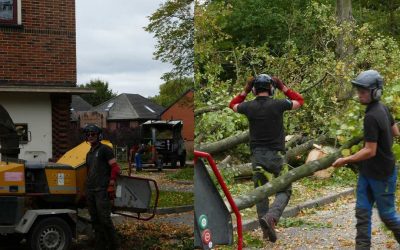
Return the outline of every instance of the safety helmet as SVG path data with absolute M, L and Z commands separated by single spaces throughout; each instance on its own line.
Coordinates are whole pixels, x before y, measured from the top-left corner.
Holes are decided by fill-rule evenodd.
M 101 140 L 102 138 L 102 129 L 95 124 L 88 124 L 88 126 L 87 124 L 83 130 L 84 133 L 86 134 L 90 132 L 96 133 L 98 135 L 98 139 Z
M 275 94 L 273 93 L 274 91 L 272 87 L 275 87 L 275 84 L 273 80 L 269 75 L 265 74 L 261 74 L 257 76 L 254 81 L 254 86 L 253 84 L 256 94 L 257 94 L 264 91 L 269 91 L 270 95 L 271 95 Z
M 86 125 L 83 131 L 84 131 L 84 133 L 90 132 L 101 133 L 102 131 L 102 129 L 95 124 L 90 124 Z
M 353 80 L 350 82 L 354 85 L 353 86 L 367 89 L 371 90 L 371 96 L 372 100 L 377 101 L 379 100 L 382 94 L 383 88 L 383 77 L 375 70 L 368 70 L 362 72 Z

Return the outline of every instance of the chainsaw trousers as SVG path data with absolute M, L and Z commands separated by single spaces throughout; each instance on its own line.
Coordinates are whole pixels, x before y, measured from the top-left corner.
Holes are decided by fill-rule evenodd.
M 371 245 L 371 218 L 373 205 L 376 203 L 380 218 L 387 228 L 392 231 L 398 243 L 400 243 L 400 216 L 396 213 L 395 202 L 395 196 L 397 173 L 397 169 L 394 170 L 392 175 L 385 180 L 379 180 L 367 177 L 362 174 L 359 175 L 357 187 L 356 216 L 356 227 L 357 231 L 356 238 L 356 249 L 370 249 Z
M 256 188 L 266 184 L 272 176 L 277 177 L 281 174 L 282 170 L 283 163 L 283 159 L 279 151 L 272 151 L 266 148 L 254 148 L 252 151 L 252 159 L 253 177 L 254 187 Z M 267 215 L 272 217 L 277 223 L 279 220 L 284 210 L 287 205 L 290 198 L 292 192 L 290 184 L 289 186 L 280 191 L 276 193 L 275 198 L 273 202 L 269 208 L 269 201 L 268 197 L 261 201 L 256 204 L 258 219 L 259 219 Z
M 104 190 L 99 191 L 87 191 L 87 200 L 88 210 L 91 218 L 92 226 L 95 232 L 95 250 L 113 250 L 118 248 L 118 243 L 115 228 L 111 219 L 111 204 L 108 193 Z

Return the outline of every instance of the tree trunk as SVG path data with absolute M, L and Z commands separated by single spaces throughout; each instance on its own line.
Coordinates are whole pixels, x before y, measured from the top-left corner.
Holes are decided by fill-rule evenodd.
M 345 22 L 351 22 L 353 21 L 352 12 L 352 4 L 351 0 L 337 0 L 336 3 L 336 9 L 337 21 L 339 25 L 343 24 Z M 338 35 L 337 43 L 336 52 L 340 59 L 344 58 L 348 55 L 352 54 L 353 50 L 353 47 L 351 46 L 346 47 L 344 40 L 345 40 L 345 36 L 350 34 L 345 34 L 344 31 Z
M 353 139 L 345 144 L 340 148 L 338 152 L 330 154 L 325 157 L 315 161 L 310 162 L 299 167 L 291 170 L 286 174 L 281 176 L 274 179 L 270 182 L 260 187 L 259 187 L 248 193 L 234 198 L 235 203 L 239 210 L 251 207 L 257 203 L 261 201 L 287 187 L 291 183 L 307 176 L 311 175 L 316 171 L 330 167 L 337 158 L 341 157 L 341 151 L 359 143 L 363 139 L 360 137 Z M 229 205 L 226 206 L 230 209 Z
M 299 164 L 299 160 L 302 156 L 307 154 L 313 147 L 314 144 L 323 144 L 329 141 L 331 139 L 324 135 L 322 135 L 315 139 L 310 140 L 305 143 L 288 150 L 284 158 L 285 162 L 291 166 L 297 165 Z M 235 177 L 252 177 L 252 168 L 251 163 L 243 163 L 245 164 L 234 165 L 230 165 L 226 164 L 220 165 L 219 163 L 219 168 L 228 171 L 232 171 Z
M 308 138 L 304 136 L 299 134 L 296 134 L 292 136 L 293 137 L 289 139 L 285 144 L 285 149 L 287 150 L 294 147 L 298 144 L 299 144 L 303 141 L 307 139 Z
M 285 162 L 292 166 L 297 165 L 302 156 L 312 149 L 314 144 L 323 144 L 327 143 L 330 139 L 327 135 L 322 135 L 315 139 L 312 139 L 287 151 L 285 156 L 284 158 Z
M 206 152 L 212 154 L 214 154 L 220 152 L 225 151 L 239 144 L 248 142 L 249 140 L 249 132 L 247 129 L 247 131 L 239 133 L 239 134 L 223 139 L 219 141 L 205 144 L 197 146 L 195 150 Z

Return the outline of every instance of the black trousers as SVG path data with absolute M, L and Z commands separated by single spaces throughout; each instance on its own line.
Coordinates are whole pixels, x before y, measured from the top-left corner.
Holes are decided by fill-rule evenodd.
M 115 228 L 111 219 L 111 203 L 108 194 L 106 190 L 99 191 L 88 191 L 86 195 L 87 195 L 87 201 L 88 209 L 91 219 L 93 228 L 95 232 L 95 250 L 114 250 L 118 248 L 118 244 L 116 232 Z
M 278 151 L 272 151 L 266 148 L 254 148 L 252 151 L 252 159 L 253 177 L 254 187 L 258 187 L 266 184 L 268 181 L 267 173 L 271 174 L 275 177 L 279 176 L 282 170 L 283 164 L 283 159 L 281 155 Z M 276 193 L 274 201 L 269 208 L 269 202 L 268 198 L 256 204 L 257 212 L 259 219 L 263 217 L 268 214 L 278 222 L 284 210 L 287 205 L 292 192 L 291 185 L 289 187 Z

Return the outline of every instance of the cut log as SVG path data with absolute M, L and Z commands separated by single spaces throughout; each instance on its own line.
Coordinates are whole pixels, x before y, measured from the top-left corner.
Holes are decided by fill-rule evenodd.
M 362 139 L 362 137 L 358 137 L 349 141 L 340 148 L 337 152 L 330 154 L 325 157 L 318 160 L 312 161 L 301 166 L 291 170 L 287 173 L 274 179 L 270 182 L 260 187 L 256 188 L 252 191 L 248 193 L 234 198 L 235 204 L 240 210 L 254 206 L 257 203 L 276 193 L 285 188 L 293 182 L 310 175 L 319 170 L 324 169 L 330 166 L 337 158 L 341 157 L 341 151 L 359 143 Z M 230 209 L 229 205 L 226 206 Z
M 219 141 L 214 142 L 200 145 L 196 147 L 196 150 L 206 152 L 210 154 L 213 154 L 225 151 L 234 147 L 239 144 L 245 143 L 249 141 L 249 132 L 247 129 L 247 131 L 239 133 L 239 134 L 223 139 Z
M 330 152 L 332 153 L 336 151 L 336 150 L 332 148 L 328 148 L 318 147 L 320 148 L 316 148 L 310 151 L 305 162 L 306 163 L 310 162 L 311 161 L 317 160 L 326 156 Z M 331 167 L 331 166 L 327 168 L 322 170 L 316 171 L 313 175 L 315 178 L 320 179 L 327 179 L 331 177 L 334 170 L 334 167 Z
M 287 151 L 284 158 L 285 162 L 292 166 L 296 166 L 303 163 L 301 161 L 303 155 L 304 155 L 309 151 L 312 149 L 314 144 L 324 144 L 328 143 L 331 139 L 327 136 L 326 135 L 322 135 L 315 139 L 312 139 Z
M 315 142 L 319 143 L 328 142 L 329 138 L 325 136 L 321 136 L 316 139 L 310 140 L 305 143 L 288 150 L 284 159 L 291 166 L 298 164 L 299 160 L 298 158 L 302 158 L 302 156 L 306 154 L 308 151 L 312 149 Z M 219 168 L 222 169 L 229 171 L 233 171 L 235 177 L 251 177 L 252 175 L 252 170 L 251 163 L 244 163 L 246 164 L 232 165 L 219 165 Z
M 298 134 L 294 134 L 296 135 L 292 135 L 288 136 L 290 135 L 286 136 L 291 138 L 285 143 L 285 149 L 287 150 L 296 146 L 297 145 L 302 143 L 302 142 L 306 137 L 302 135 Z

